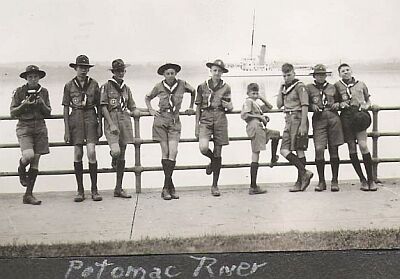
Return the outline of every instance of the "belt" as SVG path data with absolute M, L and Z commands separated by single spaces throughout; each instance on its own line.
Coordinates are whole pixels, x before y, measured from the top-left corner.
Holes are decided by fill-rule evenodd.
M 299 113 L 303 112 L 300 110 L 297 110 L 293 111 L 285 111 L 285 113 L 291 115 L 292 114 Z
M 203 108 L 200 110 L 205 111 L 224 111 L 224 109 L 220 107 L 205 107 L 207 108 Z
M 88 111 L 94 109 L 96 108 L 94 107 L 87 107 L 89 108 L 83 107 L 72 107 L 72 110 L 79 110 Z

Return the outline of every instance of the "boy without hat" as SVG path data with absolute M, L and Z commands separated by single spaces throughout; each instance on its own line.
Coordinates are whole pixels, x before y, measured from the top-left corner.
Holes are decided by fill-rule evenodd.
M 23 204 L 41 205 L 41 201 L 36 199 L 32 193 L 38 173 L 39 161 L 41 155 L 49 153 L 48 133 L 44 118 L 49 116 L 51 112 L 48 90 L 39 84 L 39 80 L 47 74 L 34 65 L 31 65 L 26 68 L 26 71 L 20 74 L 20 77 L 27 80 L 26 84 L 14 90 L 10 110 L 11 117 L 16 117 L 18 120 L 16 131 L 22 154 L 19 163 L 18 172 L 21 185 L 27 188 L 23 198 Z M 26 166 L 30 165 L 29 171 L 26 173 Z
M 367 87 L 364 82 L 355 79 L 352 74 L 352 70 L 349 65 L 344 63 L 337 68 L 341 79 L 334 84 L 340 96 L 340 106 L 341 112 L 340 116 L 342 123 L 344 137 L 344 141 L 348 144 L 349 154 L 352 164 L 360 180 L 361 184 L 360 190 L 365 191 L 376 191 L 377 189 L 374 180 L 372 170 L 372 159 L 367 144 L 367 134 L 365 126 L 360 129 L 352 124 L 356 115 L 359 111 L 363 111 L 368 114 L 367 110 L 371 107 L 370 95 Z M 364 177 L 357 154 L 357 143 L 361 151 L 367 175 L 367 179 Z
M 77 202 L 81 202 L 85 199 L 83 181 L 83 166 L 82 162 L 83 152 L 83 145 L 86 144 L 88 161 L 89 161 L 89 170 L 91 181 L 91 192 L 92 200 L 101 202 L 102 198 L 98 193 L 97 184 L 97 162 L 95 148 L 99 138 L 102 136 L 101 113 L 99 105 L 100 96 L 99 85 L 94 79 L 88 76 L 89 69 L 95 65 L 89 64 L 89 58 L 84 55 L 79 55 L 76 59 L 76 63 L 71 63 L 68 65 L 76 71 L 76 76 L 64 86 L 64 91 L 62 105 L 65 107 L 63 112 L 65 128 L 64 142 L 74 144 L 74 168 L 77 184 L 77 194 L 73 201 Z
M 197 89 L 196 104 L 196 115 L 195 134 L 199 139 L 199 148 L 201 153 L 210 159 L 210 163 L 206 169 L 206 175 L 213 173 L 213 180 L 211 190 L 212 195 L 217 197 L 221 195 L 218 188 L 218 181 L 220 173 L 222 159 L 221 155 L 222 151 L 222 146 L 229 144 L 228 133 L 228 122 L 225 113 L 233 110 L 231 99 L 231 87 L 221 79 L 223 73 L 228 72 L 223 61 L 218 59 L 213 62 L 206 63 L 206 67 L 210 68 L 211 78 L 199 85 Z M 212 135 L 214 146 L 213 152 L 209 148 L 209 143 Z
M 247 134 L 251 139 L 252 159 L 250 168 L 251 182 L 249 191 L 249 195 L 266 193 L 266 190 L 262 190 L 257 184 L 257 175 L 259 164 L 258 165 L 260 151 L 266 149 L 266 145 L 270 139 L 272 140 L 271 145 L 271 160 L 270 164 L 271 168 L 277 161 L 278 157 L 276 154 L 280 135 L 279 131 L 268 129 L 265 127 L 269 121 L 269 117 L 262 114 L 272 109 L 272 105 L 263 97 L 259 93 L 259 87 L 257 83 L 250 83 L 247 88 L 247 93 L 248 97 L 243 105 L 241 113 L 241 118 L 247 122 L 246 130 Z M 259 105 L 256 100 L 260 100 L 263 104 Z
M 190 84 L 183 80 L 176 78 L 177 73 L 181 70 L 181 66 L 173 63 L 166 63 L 158 68 L 157 74 L 164 76 L 164 80 L 156 84 L 150 93 L 146 94 L 145 101 L 150 113 L 154 118 L 152 133 L 153 140 L 160 142 L 161 152 L 161 162 L 165 176 L 164 181 L 164 185 L 160 196 L 165 200 L 178 199 L 180 195 L 176 194 L 172 176 L 176 163 L 176 159 L 178 151 L 178 145 L 181 133 L 181 124 L 179 116 L 179 112 L 182 104 L 184 93 L 191 93 L 190 107 L 185 111 L 188 113 L 194 113 L 193 107 L 195 96 L 195 90 Z M 152 109 L 151 100 L 157 96 L 159 99 L 159 110 Z
M 313 175 L 313 173 L 305 168 L 306 160 L 304 151 L 306 150 L 307 144 L 304 146 L 300 146 L 297 142 L 299 139 L 298 134 L 301 138 L 307 136 L 308 132 L 308 110 L 309 100 L 307 91 L 305 85 L 296 78 L 294 68 L 292 64 L 286 63 L 282 65 L 282 72 L 284 81 L 279 90 L 277 101 L 277 107 L 279 108 L 283 107 L 285 115 L 285 127 L 283 132 L 280 153 L 292 164 L 298 169 L 298 177 L 296 183 L 289 191 L 292 192 L 304 191 L 308 186 Z M 297 155 L 293 154 L 292 151 L 296 151 Z
M 314 78 L 314 82 L 307 85 L 307 89 L 310 99 L 310 109 L 313 113 L 312 121 L 313 131 L 313 136 L 315 151 L 315 160 L 319 178 L 319 182 L 314 191 L 322 191 L 326 190 L 326 185 L 324 172 L 325 166 L 324 152 L 328 145 L 332 172 L 331 189 L 334 192 L 339 191 L 338 180 L 339 162 L 338 147 L 344 143 L 341 121 L 338 114 L 339 104 L 339 95 L 334 85 L 326 81 L 328 71 L 325 66 L 321 64 L 317 64 L 314 68 L 312 74 Z

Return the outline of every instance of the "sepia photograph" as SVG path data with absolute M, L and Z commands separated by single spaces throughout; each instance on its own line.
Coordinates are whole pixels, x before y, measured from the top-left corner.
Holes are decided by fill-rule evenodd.
M 2 1 L 0 14 L 0 138 L 0 278 L 393 278 L 400 276 L 400 102 L 400 16 L 400 2 L 393 0 L 375 2 L 335 0 L 320 1 L 158 0 L 65 0 Z

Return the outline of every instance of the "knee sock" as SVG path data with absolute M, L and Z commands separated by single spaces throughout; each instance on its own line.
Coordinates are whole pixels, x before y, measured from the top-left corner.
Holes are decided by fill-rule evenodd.
M 305 157 L 300 159 L 295 155 L 293 153 L 289 153 L 286 157 L 287 160 L 298 169 L 299 174 L 301 177 L 301 174 L 305 172 L 305 164 L 303 162 L 305 161 Z
M 372 162 L 371 154 L 369 152 L 365 154 L 362 154 L 363 159 L 368 181 L 372 181 L 375 179 L 373 179 Z
M 332 181 L 337 182 L 338 180 L 339 164 L 339 158 L 330 158 L 332 174 Z
M 252 162 L 250 167 L 251 183 L 250 187 L 255 188 L 257 185 L 257 175 L 259 164 L 256 162 Z
M 164 188 L 167 188 L 168 182 L 167 176 L 168 170 L 167 171 L 168 165 L 168 159 L 162 159 L 161 162 L 163 168 L 164 176 Z
M 33 190 L 36 179 L 38 174 L 38 170 L 31 167 L 28 172 L 28 181 L 26 190 L 25 194 L 31 195 Z
M 366 180 L 364 175 L 363 174 L 360 164 L 360 162 L 358 158 L 357 153 L 352 153 L 348 156 L 350 156 L 351 162 L 361 182 Z
M 212 161 L 214 158 L 213 152 L 209 149 L 208 149 L 206 154 L 203 154 L 210 159 Z
M 115 189 L 120 190 L 122 189 L 122 184 L 124 173 L 125 164 L 125 160 L 117 160 L 117 164 L 116 181 L 116 185 Z
M 84 192 L 83 181 L 83 165 L 82 161 L 78 162 L 74 162 L 74 166 L 75 174 L 78 190 L 79 193 L 83 193 Z
M 89 170 L 91 181 L 91 191 L 93 192 L 97 191 L 97 172 L 98 166 L 97 162 L 95 163 L 89 163 Z
M 279 141 L 279 139 L 272 139 L 271 144 L 271 159 L 274 159 L 276 155 Z
M 168 168 L 167 167 L 168 172 L 167 175 L 169 184 L 171 187 L 175 187 L 174 186 L 172 179 L 172 175 L 176 164 L 176 161 L 172 160 L 167 160 L 167 164 Z
M 319 182 L 321 182 L 325 181 L 324 171 L 325 169 L 325 161 L 323 160 L 315 160 L 318 174 L 319 176 Z
M 213 186 L 217 186 L 220 173 L 221 165 L 222 158 L 220 157 L 215 157 L 214 156 L 212 165 L 213 171 Z

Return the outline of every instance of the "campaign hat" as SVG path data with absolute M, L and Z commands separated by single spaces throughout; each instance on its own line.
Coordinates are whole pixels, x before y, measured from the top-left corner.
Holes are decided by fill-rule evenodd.
M 21 73 L 20 76 L 22 78 L 26 79 L 27 75 L 31 73 L 37 73 L 39 75 L 40 79 L 46 76 L 46 75 L 45 71 L 39 69 L 39 67 L 35 65 L 29 65 L 28 67 L 27 65 L 25 72 Z
M 221 59 L 217 59 L 213 62 L 210 62 L 206 63 L 206 66 L 209 68 L 213 67 L 211 66 L 216 66 L 222 69 L 223 73 L 227 73 L 228 72 L 228 68 L 227 70 L 224 63 Z
M 78 66 L 88 67 L 89 68 L 95 66 L 92 64 L 90 64 L 89 59 L 86 55 L 79 55 L 78 57 L 77 55 L 76 62 L 74 63 L 70 63 L 69 66 L 73 68 L 76 68 Z
M 170 69 L 174 69 L 177 74 L 181 69 L 181 66 L 177 64 L 171 63 L 167 63 L 163 65 L 158 68 L 157 72 L 159 75 L 163 75 L 166 70 Z
M 126 65 L 122 59 L 121 59 L 116 59 L 112 61 L 112 65 L 110 69 L 109 70 L 113 71 L 117 70 L 121 70 L 121 69 L 123 70 L 131 65 L 127 64 Z

